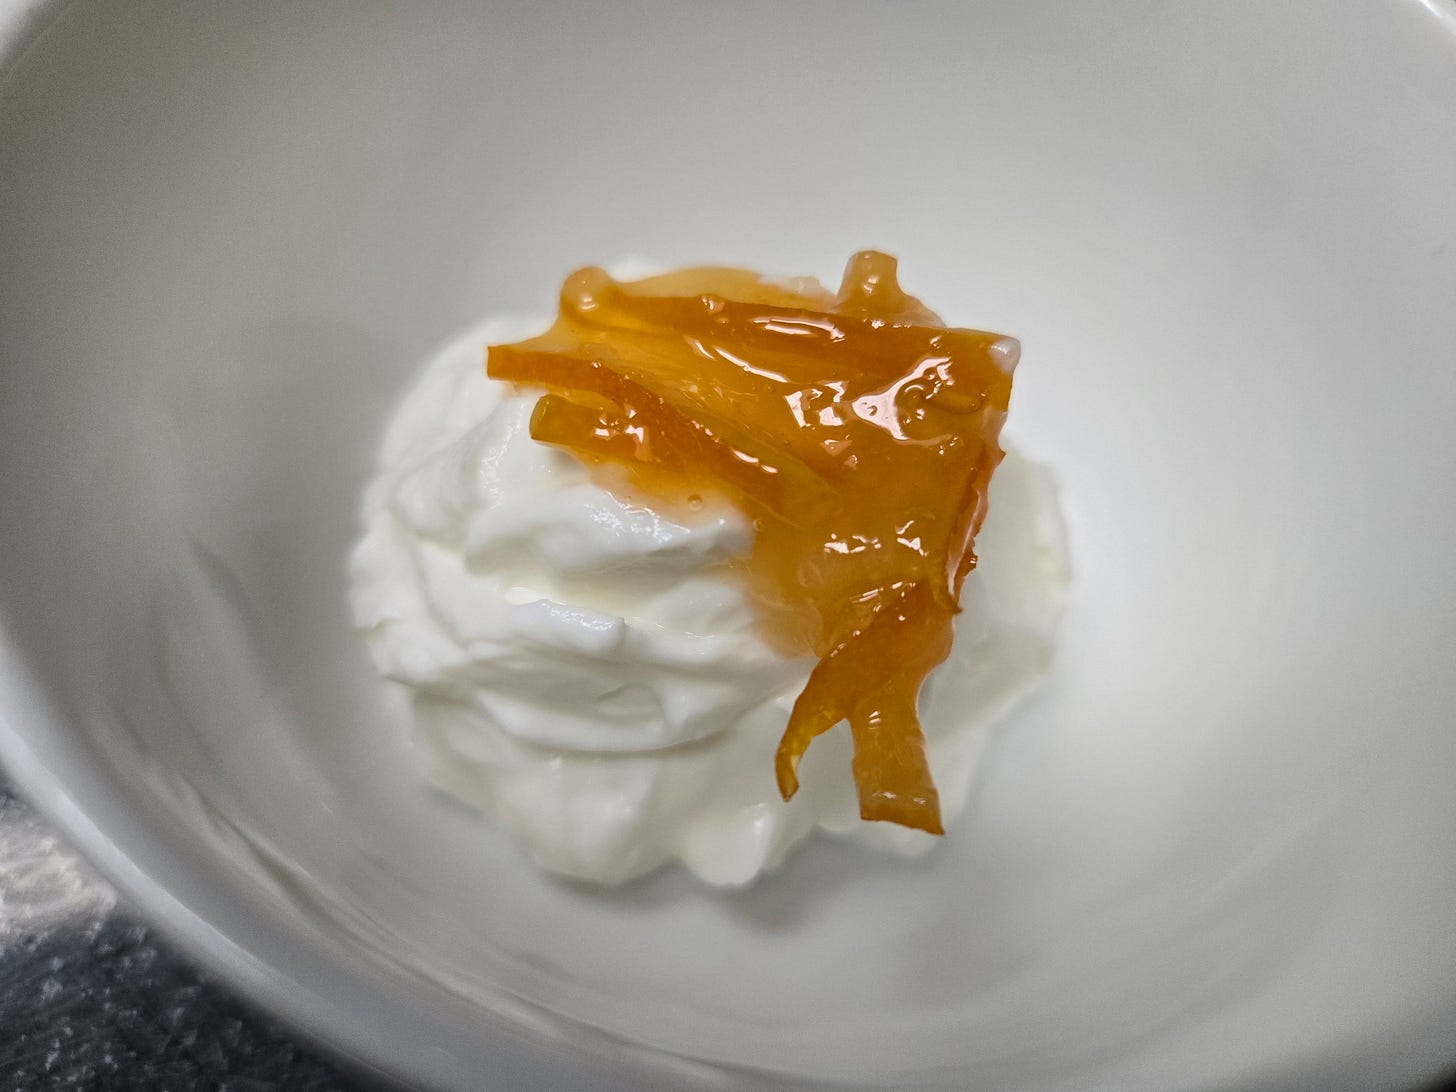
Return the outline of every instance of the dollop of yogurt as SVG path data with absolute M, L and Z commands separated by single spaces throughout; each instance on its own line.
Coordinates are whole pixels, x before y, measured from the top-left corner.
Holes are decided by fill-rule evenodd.
M 391 418 L 363 507 L 365 531 L 348 562 L 353 618 L 399 706 L 408 710 L 421 769 L 430 782 L 506 826 L 543 867 L 582 880 L 618 884 L 677 859 L 709 884 L 742 885 L 778 863 L 817 826 L 900 852 L 923 851 L 931 836 L 859 819 L 845 727 L 821 736 L 800 765 L 801 792 L 786 804 L 777 794 L 772 760 L 790 708 L 813 667 L 813 658 L 785 659 L 761 639 L 751 602 L 729 565 L 751 548 L 751 526 L 733 507 L 709 498 L 694 511 L 666 513 L 601 486 L 575 457 L 530 439 L 528 425 L 536 397 L 485 377 L 485 347 L 528 337 L 550 323 L 507 319 L 488 322 L 451 343 L 425 367 Z M 947 822 L 962 809 L 987 728 L 1047 669 L 1067 579 L 1066 555 L 1054 484 L 1047 471 L 1009 452 L 991 485 L 990 514 L 977 544 L 981 563 L 965 584 L 954 649 L 922 694 L 922 720 Z

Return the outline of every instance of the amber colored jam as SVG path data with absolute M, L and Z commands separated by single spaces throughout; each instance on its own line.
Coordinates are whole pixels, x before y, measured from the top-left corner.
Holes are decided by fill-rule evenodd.
M 948 655 L 961 584 L 976 562 L 972 543 L 982 521 L 1018 348 L 1013 338 L 949 327 L 897 284 L 895 258 L 868 250 L 851 258 L 837 297 L 812 281 L 774 282 L 735 268 L 696 268 L 624 284 L 597 268 L 582 269 L 565 281 L 556 325 L 538 338 L 489 348 L 487 371 L 493 378 L 545 389 L 530 420 L 532 437 L 570 451 L 668 505 L 688 504 L 705 493 L 724 495 L 752 519 L 757 536 L 744 570 L 767 632 L 783 651 L 819 659 L 793 710 L 774 763 L 783 798 L 797 792 L 797 763 L 813 738 L 847 719 L 854 741 L 853 769 L 863 816 L 941 834 L 940 810 L 916 709 L 922 682 Z

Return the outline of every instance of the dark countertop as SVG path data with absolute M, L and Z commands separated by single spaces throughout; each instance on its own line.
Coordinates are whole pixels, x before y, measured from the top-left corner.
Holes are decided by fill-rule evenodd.
M 197 969 L 120 905 L 114 892 L 0 780 L 0 1092 L 30 1092 L 50 1088 L 168 1090 L 357 1092 L 378 1087 L 348 1076 Z

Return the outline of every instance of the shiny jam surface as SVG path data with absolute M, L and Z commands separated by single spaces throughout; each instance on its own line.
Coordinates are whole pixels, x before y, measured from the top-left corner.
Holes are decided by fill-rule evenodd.
M 797 792 L 797 763 L 814 737 L 847 720 L 854 742 L 853 771 L 863 816 L 941 834 L 939 799 L 929 770 L 916 706 L 923 681 L 949 653 L 961 584 L 976 562 L 972 543 L 985 514 L 988 483 L 1002 456 L 998 443 L 1019 348 L 1014 338 L 950 327 L 898 286 L 894 257 L 866 250 L 851 258 L 837 296 L 812 280 L 775 281 L 738 269 L 697 267 L 626 284 L 597 268 L 580 269 L 563 285 L 558 322 L 540 337 L 488 349 L 488 375 L 544 391 L 530 420 L 533 438 L 568 450 L 609 478 L 668 506 L 695 506 L 705 494 L 724 495 L 754 521 L 756 543 L 742 567 L 769 638 L 788 655 L 813 654 L 818 662 L 793 709 L 774 764 L 784 799 Z

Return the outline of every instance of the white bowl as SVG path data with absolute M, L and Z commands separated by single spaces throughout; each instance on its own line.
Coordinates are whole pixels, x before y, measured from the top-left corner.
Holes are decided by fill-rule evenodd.
M 836 1082 L 1024 1089 L 1398 1086 L 1449 1062 L 1456 1009 L 1456 574 L 1456 441 L 1456 11 L 1447 0 L 1071 4 L 1006 0 L 942 5 L 234 4 L 12 4 L 0 94 L 0 754 L 18 782 L 155 921 L 277 1012 L 373 1066 L 427 1085 L 500 1088 Z M 544 311 L 569 267 L 634 254 L 829 273 L 867 244 L 897 252 L 905 284 L 954 319 L 1023 338 L 1011 434 L 1061 474 L 1078 580 L 1052 685 L 997 736 L 968 814 L 927 861 L 906 863 L 821 839 L 746 894 L 713 894 L 674 872 L 608 895 L 546 879 L 500 833 L 422 789 L 346 619 L 342 567 L 373 442 L 391 400 L 434 345 L 486 312 Z

